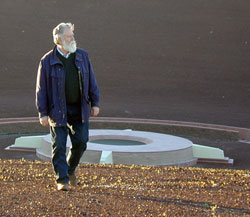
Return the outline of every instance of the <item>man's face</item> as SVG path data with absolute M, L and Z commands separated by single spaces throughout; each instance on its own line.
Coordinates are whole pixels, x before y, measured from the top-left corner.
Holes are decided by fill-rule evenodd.
M 66 29 L 64 33 L 64 35 L 61 39 L 63 49 L 71 53 L 74 53 L 76 50 L 76 42 L 75 40 L 73 31 L 70 29 Z
M 66 43 L 70 43 L 70 42 L 75 40 L 73 31 L 70 29 L 66 29 L 64 32 L 64 40 Z

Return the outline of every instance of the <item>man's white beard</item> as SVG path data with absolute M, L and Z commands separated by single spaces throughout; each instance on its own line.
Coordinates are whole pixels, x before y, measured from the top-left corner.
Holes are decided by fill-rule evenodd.
M 62 43 L 63 49 L 71 53 L 74 53 L 75 52 L 77 48 L 76 43 L 76 41 L 74 40 L 68 43 L 64 40 L 62 40 Z

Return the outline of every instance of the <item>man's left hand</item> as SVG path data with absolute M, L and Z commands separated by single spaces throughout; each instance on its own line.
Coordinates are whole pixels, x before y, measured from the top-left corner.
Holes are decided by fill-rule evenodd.
M 98 116 L 99 112 L 99 107 L 92 107 L 91 110 L 91 116 L 94 117 Z

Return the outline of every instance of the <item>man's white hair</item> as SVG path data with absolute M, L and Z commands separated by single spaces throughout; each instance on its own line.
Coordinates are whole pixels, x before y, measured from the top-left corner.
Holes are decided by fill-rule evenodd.
M 65 30 L 68 29 L 72 29 L 70 30 L 74 31 L 74 24 L 70 23 L 61 23 L 57 25 L 53 30 L 53 39 L 55 44 L 58 45 L 59 43 L 58 38 L 59 40 L 59 36 L 61 39 L 64 35 Z

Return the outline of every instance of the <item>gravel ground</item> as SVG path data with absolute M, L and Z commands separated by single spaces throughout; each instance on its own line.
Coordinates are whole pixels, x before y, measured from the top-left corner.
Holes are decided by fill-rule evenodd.
M 1 202 L 0 215 L 3 216 L 250 216 L 250 171 L 238 170 L 212 169 L 169 167 L 157 167 L 114 165 L 103 165 L 81 164 L 77 171 L 80 183 L 78 187 L 70 187 L 69 192 L 58 192 L 55 187 L 53 171 L 49 162 L 32 161 L 22 160 L 0 160 L 0 198 Z

